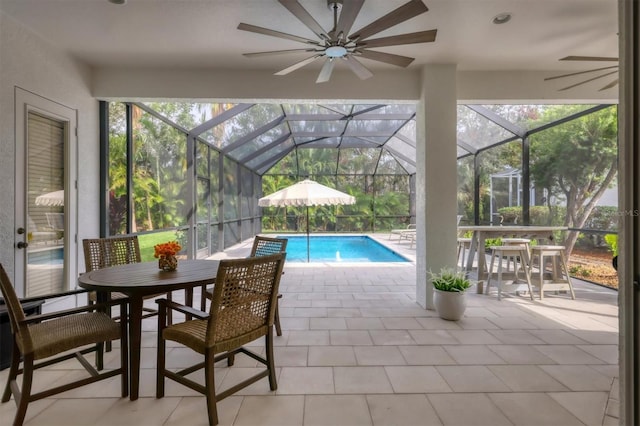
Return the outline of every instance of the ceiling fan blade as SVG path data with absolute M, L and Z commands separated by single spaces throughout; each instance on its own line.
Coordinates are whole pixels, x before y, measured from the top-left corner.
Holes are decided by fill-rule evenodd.
M 404 34 L 361 41 L 357 43 L 357 47 L 362 47 L 366 48 L 390 46 L 410 44 L 432 42 L 436 40 L 437 30 L 432 30 Z
M 602 75 L 591 78 L 575 84 L 559 89 L 559 91 L 562 91 L 570 89 L 590 82 L 613 74 L 617 73 L 617 71 L 613 71 Z
M 599 91 L 603 91 L 613 87 L 617 85 L 619 83 L 619 79 L 615 79 L 615 80 L 601 88 Z
M 341 33 L 343 34 L 342 38 L 346 39 L 347 36 L 356 18 L 359 13 L 364 2 L 364 0 L 352 0 L 344 3 L 341 11 L 340 12 L 340 16 L 336 27 L 335 36 L 338 37 Z
M 308 12 L 297 0 L 278 0 L 280 4 L 286 8 L 303 23 L 313 32 L 321 39 L 329 39 L 329 37 L 325 31 L 318 23 Z
M 293 53 L 304 52 L 312 52 L 317 51 L 314 49 L 289 49 L 291 50 L 286 50 L 268 51 L 260 52 L 244 53 L 241 55 L 248 57 L 256 57 L 274 55 Z
M 404 56 L 381 52 L 369 50 L 361 50 L 363 51 L 358 51 L 359 55 L 364 58 L 394 65 L 402 67 L 406 67 L 412 63 L 415 58 L 408 57 Z
M 558 60 L 563 61 L 616 61 L 616 62 L 620 59 L 616 57 L 605 57 L 583 56 L 568 56 L 560 59 Z
M 360 79 L 364 80 L 369 78 L 373 76 L 370 70 L 369 70 L 352 55 L 348 55 L 343 58 L 349 67 Z
M 316 81 L 316 83 L 321 83 L 329 81 L 332 72 L 335 64 L 335 60 L 331 59 L 327 59 L 320 72 L 318 77 Z
M 314 61 L 324 55 L 321 54 L 317 54 L 296 63 L 282 70 L 275 73 L 273 74 L 276 75 L 285 75 L 302 67 Z
M 571 73 L 556 76 L 545 78 L 544 81 L 547 81 L 566 77 L 584 74 L 599 71 L 617 68 L 619 67 L 616 64 L 615 66 L 611 66 L 582 71 Z
M 364 39 L 421 14 L 428 11 L 428 9 L 422 0 L 412 0 L 407 3 L 394 10 L 389 13 L 350 35 L 348 39 L 355 40 Z
M 287 39 L 304 43 L 308 44 L 319 45 L 320 43 L 316 41 L 293 35 L 249 24 L 240 23 L 237 28 L 237 29 L 250 32 L 281 38 Z

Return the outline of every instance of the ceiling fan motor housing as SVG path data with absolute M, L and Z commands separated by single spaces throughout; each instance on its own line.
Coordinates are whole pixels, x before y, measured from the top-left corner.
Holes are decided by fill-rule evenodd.
M 343 4 L 343 0 L 327 0 L 327 7 L 332 11 L 336 8 L 339 12 L 342 8 Z

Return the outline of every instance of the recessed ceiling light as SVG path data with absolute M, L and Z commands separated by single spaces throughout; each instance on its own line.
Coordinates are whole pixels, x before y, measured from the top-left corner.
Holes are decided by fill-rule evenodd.
M 504 24 L 510 21 L 512 17 L 511 13 L 505 12 L 506 13 L 501 13 L 492 18 L 492 23 L 497 25 L 502 24 Z
M 126 4 L 127 0 L 108 0 L 110 3 L 120 5 Z

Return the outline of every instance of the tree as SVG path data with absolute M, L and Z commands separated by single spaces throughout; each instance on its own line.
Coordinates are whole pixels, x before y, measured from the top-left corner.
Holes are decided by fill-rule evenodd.
M 613 106 L 608 108 L 582 117 L 535 134 L 531 138 L 531 177 L 536 186 L 547 189 L 550 195 L 547 200 L 547 205 L 552 209 L 551 196 L 566 203 L 566 213 L 563 225 L 572 228 L 582 228 L 607 188 L 611 186 L 617 173 L 617 108 Z M 551 122 L 579 110 L 580 106 L 559 106 L 545 110 L 542 116 L 543 122 Z M 578 237 L 579 231 L 570 231 L 565 241 L 567 255 L 571 253 Z

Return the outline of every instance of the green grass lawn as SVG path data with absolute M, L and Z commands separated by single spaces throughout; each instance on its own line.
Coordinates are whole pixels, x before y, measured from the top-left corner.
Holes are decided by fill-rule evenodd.
M 149 234 L 141 235 L 138 236 L 141 254 L 141 258 L 143 262 L 151 261 L 155 261 L 154 254 L 154 246 L 157 244 L 177 240 L 176 231 L 168 231 Z

